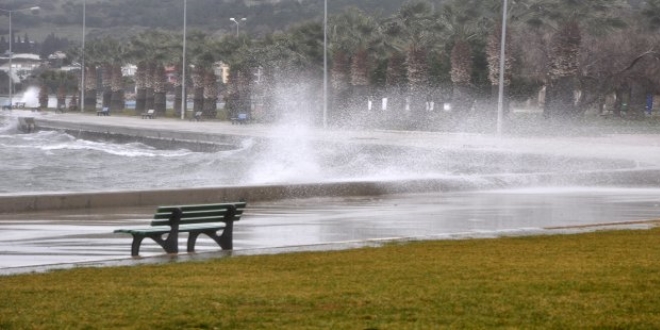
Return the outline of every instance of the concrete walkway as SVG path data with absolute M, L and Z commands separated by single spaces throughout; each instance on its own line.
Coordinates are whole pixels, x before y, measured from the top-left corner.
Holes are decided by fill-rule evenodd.
M 341 249 L 375 245 L 394 240 L 455 239 L 555 233 L 566 233 L 609 228 L 649 228 L 660 216 L 660 189 L 588 188 L 535 188 L 484 191 L 331 198 L 292 199 L 268 202 L 249 203 L 244 217 L 235 226 L 233 252 L 222 251 L 208 238 L 200 237 L 195 254 L 181 253 L 177 256 L 167 255 L 150 239 L 143 242 L 140 258 L 130 258 L 131 235 L 112 234 L 113 229 L 146 225 L 152 216 L 153 208 L 128 208 L 10 214 L 0 215 L 0 274 L 10 274 L 85 266 L 110 266 L 193 260 L 255 254 L 265 254 L 300 251 Z M 180 249 L 185 250 L 185 235 L 180 240 Z

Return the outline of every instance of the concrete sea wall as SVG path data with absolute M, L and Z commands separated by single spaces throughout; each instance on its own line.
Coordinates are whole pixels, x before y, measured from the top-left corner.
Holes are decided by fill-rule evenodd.
M 375 196 L 391 194 L 418 193 L 495 189 L 530 186 L 564 186 L 569 185 L 592 186 L 615 186 L 656 187 L 660 185 L 660 169 L 636 169 L 572 174 L 562 174 L 522 175 L 513 177 L 502 175 L 487 176 L 476 179 L 453 178 L 443 179 L 428 179 L 396 181 L 350 182 L 292 184 L 216 187 L 164 190 L 126 191 L 40 194 L 28 195 L 0 195 L 0 213 L 11 213 L 35 211 L 106 208 L 188 204 L 233 201 L 245 201 L 252 202 L 302 198 L 356 196 Z

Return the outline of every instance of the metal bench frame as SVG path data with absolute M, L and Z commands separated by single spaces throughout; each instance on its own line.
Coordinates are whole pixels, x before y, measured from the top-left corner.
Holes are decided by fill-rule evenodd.
M 147 112 L 143 113 L 142 112 L 141 118 L 144 119 L 146 118 L 151 119 L 155 119 L 156 117 L 155 110 L 153 109 L 149 109 Z
M 250 119 L 248 114 L 246 113 L 238 113 L 236 117 L 232 117 L 231 119 L 232 125 L 235 124 L 245 124 L 249 123 Z
M 110 115 L 110 111 L 108 107 L 103 107 L 101 110 L 97 111 L 97 116 L 108 116 Z
M 176 206 L 159 206 L 149 227 L 122 229 L 117 229 L 113 233 L 127 233 L 133 235 L 133 241 L 131 245 L 131 256 L 138 256 L 141 244 L 144 238 L 150 238 L 158 244 L 168 253 L 178 253 L 178 234 L 184 232 L 188 233 L 187 252 L 194 252 L 197 239 L 203 233 L 212 239 L 224 250 L 233 250 L 233 225 L 235 221 L 239 221 L 247 204 L 246 202 L 231 203 L 186 205 Z M 223 233 L 217 235 L 221 229 Z

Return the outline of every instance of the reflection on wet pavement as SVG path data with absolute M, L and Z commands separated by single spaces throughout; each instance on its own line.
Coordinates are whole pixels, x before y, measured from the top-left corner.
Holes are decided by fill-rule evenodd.
M 395 195 L 372 197 L 320 198 L 251 203 L 242 219 L 235 227 L 234 242 L 234 254 L 270 253 L 274 250 L 296 248 L 307 249 L 322 245 L 329 246 L 373 241 L 401 239 L 443 239 L 539 233 L 552 228 L 654 220 L 660 218 L 660 189 L 563 187 L 559 188 L 533 188 L 486 191 Z M 82 264 L 129 264 L 162 259 L 171 260 L 154 242 L 144 240 L 140 259 L 130 259 L 130 235 L 112 234 L 114 229 L 148 224 L 154 208 L 133 208 L 135 209 L 53 212 L 0 215 L 0 274 L 16 273 L 54 268 L 66 268 Z M 196 255 L 182 256 L 182 259 L 198 256 L 222 256 L 230 253 L 219 251 L 214 242 L 200 237 Z M 185 246 L 185 235 L 181 238 L 180 247 Z

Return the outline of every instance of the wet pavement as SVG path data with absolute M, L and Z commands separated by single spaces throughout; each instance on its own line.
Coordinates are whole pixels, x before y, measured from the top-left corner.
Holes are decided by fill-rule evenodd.
M 484 191 L 394 195 L 371 197 L 319 198 L 250 203 L 242 220 L 235 225 L 234 252 L 221 251 L 211 240 L 200 237 L 196 254 L 182 253 L 178 256 L 168 256 L 152 241 L 144 240 L 140 258 L 130 258 L 131 235 L 112 234 L 114 229 L 147 224 L 153 213 L 153 208 L 140 208 L 84 211 L 28 213 L 12 215 L 0 215 L 0 275 L 85 266 L 124 265 L 222 257 L 229 255 L 263 254 L 320 249 L 325 250 L 348 248 L 394 240 L 451 239 L 556 233 L 609 228 L 613 225 L 648 229 L 660 216 L 660 189 L 584 187 L 548 187 Z M 180 249 L 185 249 L 185 234 L 180 240 Z
M 250 203 L 242 220 L 235 227 L 233 252 L 222 252 L 212 241 L 199 238 L 198 253 L 167 256 L 155 243 L 144 240 L 140 258 L 130 258 L 131 235 L 112 234 L 114 229 L 147 224 L 153 213 L 154 207 L 103 209 L 11 214 L 0 214 L 0 275 L 83 266 L 124 265 L 221 257 L 229 255 L 272 253 L 305 250 L 347 248 L 403 239 L 447 239 L 554 233 L 607 228 L 611 225 L 648 229 L 660 216 L 660 188 L 610 187 L 567 187 L 526 188 L 480 191 L 395 195 L 372 197 L 313 198 Z M 471 134 L 452 134 L 421 132 L 370 131 L 339 132 L 328 130 L 308 132 L 307 137 L 349 143 L 378 144 L 427 148 L 449 147 L 479 150 L 496 150 L 515 153 L 539 153 L 570 157 L 593 157 L 631 161 L 641 168 L 657 168 L 660 164 L 660 137 L 653 135 L 611 135 L 548 138 L 538 137 L 518 138 Z M 44 115 L 49 120 L 82 125 L 104 125 L 108 127 L 147 127 L 152 130 L 276 138 L 287 134 L 287 130 L 275 130 L 263 125 L 231 125 L 227 123 L 178 121 L 171 119 L 145 120 L 121 116 L 101 117 L 76 114 Z M 180 247 L 185 247 L 185 235 L 181 238 Z

